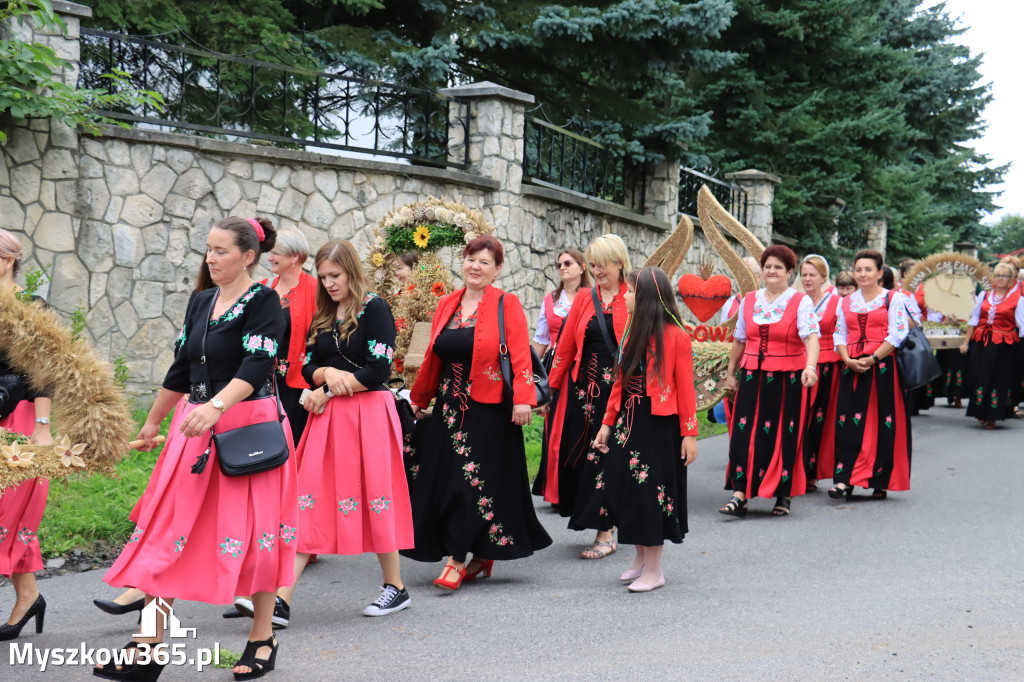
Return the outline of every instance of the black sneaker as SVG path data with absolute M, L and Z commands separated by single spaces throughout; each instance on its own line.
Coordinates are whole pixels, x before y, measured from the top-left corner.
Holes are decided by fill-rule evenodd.
M 274 611 L 272 617 L 272 625 L 274 629 L 283 629 L 288 627 L 290 618 L 290 607 L 281 597 L 276 596 Z
M 381 616 L 390 614 L 406 608 L 411 604 L 411 599 L 406 589 L 400 589 L 390 584 L 386 584 L 381 588 L 381 592 L 377 600 L 372 603 L 365 608 L 362 613 L 366 616 Z

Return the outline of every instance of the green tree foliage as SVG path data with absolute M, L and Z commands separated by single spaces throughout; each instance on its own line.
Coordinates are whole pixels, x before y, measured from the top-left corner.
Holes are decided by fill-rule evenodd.
M 68 61 L 59 57 L 51 47 L 21 40 L 11 28 L 32 25 L 54 33 L 63 33 L 67 30 L 60 17 L 55 13 L 49 0 L 11 0 L 0 7 L 0 112 L 5 112 L 17 121 L 35 117 L 51 118 L 95 132 L 99 123 L 114 123 L 127 128 L 127 124 L 108 119 L 95 112 L 130 102 L 145 102 L 156 110 L 160 108 L 162 100 L 157 94 L 126 87 L 113 94 L 104 89 L 78 89 L 59 80 L 55 75 L 72 66 Z M 103 75 L 105 79 L 120 85 L 126 84 L 128 73 L 115 72 Z M 0 129 L 0 143 L 7 141 L 6 135 Z
M 781 175 L 774 208 L 775 228 L 812 248 L 833 253 L 832 242 L 838 228 L 841 246 L 851 249 L 862 245 L 867 222 L 883 215 L 889 220 L 889 256 L 922 255 L 960 238 L 978 238 L 982 211 L 994 209 L 993 194 L 983 188 L 998 181 L 1004 171 L 966 145 L 983 131 L 981 115 L 991 97 L 977 70 L 980 59 L 954 43 L 960 33 L 943 6 L 917 11 L 917 0 L 735 0 L 737 14 L 722 41 L 743 56 L 723 73 L 700 77 L 700 101 L 714 112 L 712 133 L 697 146 L 715 165 L 731 171 L 754 167 Z
M 993 254 L 1007 254 L 1024 248 L 1024 216 L 1017 214 L 1009 214 L 1004 216 L 993 226 L 992 231 L 993 238 L 987 245 L 986 251 Z

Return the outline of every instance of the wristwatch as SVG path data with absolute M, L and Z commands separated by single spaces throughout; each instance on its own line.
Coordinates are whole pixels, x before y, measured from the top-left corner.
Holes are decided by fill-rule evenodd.
M 210 404 L 224 413 L 225 409 L 224 404 L 222 400 L 218 398 L 214 398 L 210 400 Z
M 50 424 L 50 419 L 47 417 L 40 417 L 35 419 L 35 423 L 46 425 Z
M 880 363 L 880 360 L 877 355 L 873 353 L 871 356 L 873 358 L 875 366 L 876 365 Z

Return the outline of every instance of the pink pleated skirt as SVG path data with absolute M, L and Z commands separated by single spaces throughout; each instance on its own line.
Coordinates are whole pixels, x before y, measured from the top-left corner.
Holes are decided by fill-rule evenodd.
M 220 604 L 230 603 L 234 596 L 270 592 L 293 583 L 297 533 L 296 476 L 294 455 L 280 468 L 248 476 L 228 477 L 221 473 L 214 448 L 202 474 L 191 474 L 191 467 L 207 447 L 209 435 L 188 439 L 175 428 L 171 432 L 138 507 L 136 529 L 103 580 L 114 587 L 135 587 L 151 595 Z M 278 418 L 273 397 L 238 403 L 227 411 L 215 427 L 220 432 Z M 189 402 L 181 413 L 182 418 L 197 406 Z M 286 419 L 284 425 L 286 435 L 290 427 Z
M 414 547 L 414 538 L 410 498 L 404 468 L 401 429 L 393 397 L 389 392 L 372 391 L 330 398 L 321 415 L 311 415 L 299 445 L 298 503 L 299 513 L 299 551 L 303 553 L 353 555 L 369 552 L 385 553 Z
M 172 433 L 177 433 L 182 419 L 188 403 L 187 397 L 183 397 L 177 404 L 174 409 L 168 431 L 168 438 Z M 139 514 L 145 499 L 145 491 L 135 505 L 129 515 L 129 520 L 137 524 L 139 518 Z M 151 478 L 159 476 L 161 466 L 165 459 L 161 457 L 155 463 Z
M 14 573 L 30 573 L 43 569 L 43 563 L 37 533 L 45 510 L 49 487 L 49 479 L 39 477 L 24 482 L 16 486 L 4 489 L 0 495 L 0 574 L 10 577 Z M 0 426 L 9 431 L 31 435 L 35 426 L 35 407 L 33 402 L 21 401 L 10 415 L 0 422 Z

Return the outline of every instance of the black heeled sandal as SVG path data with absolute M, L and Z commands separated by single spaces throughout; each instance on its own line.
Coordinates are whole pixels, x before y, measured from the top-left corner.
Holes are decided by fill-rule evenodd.
M 114 660 L 100 667 L 93 668 L 93 675 L 104 679 L 129 682 L 156 682 L 166 664 L 159 664 L 152 660 L 144 666 L 132 663 L 123 665 L 119 670 Z M 122 650 L 138 649 L 140 643 L 131 640 Z
M 832 487 L 828 491 L 828 496 L 833 499 L 840 499 L 845 495 L 847 500 L 851 499 L 853 494 L 854 486 L 848 486 L 841 488 L 837 485 Z
M 772 511 L 772 516 L 785 516 L 790 515 L 792 498 L 790 497 L 778 497 Z
M 135 611 L 141 611 L 145 605 L 145 599 L 144 597 L 128 604 L 120 604 L 115 601 L 110 600 L 94 599 L 93 602 L 98 608 L 106 613 L 113 615 L 123 615 Z
M 248 641 L 240 658 L 235 667 L 245 666 L 251 669 L 249 673 L 234 673 L 235 680 L 240 681 L 260 678 L 274 669 L 279 644 L 273 635 L 270 639 L 259 641 Z M 267 659 L 256 658 L 256 653 L 261 647 L 271 647 L 271 653 Z
M 12 640 L 18 637 L 21 631 L 32 617 L 36 617 L 36 633 L 39 634 L 43 632 L 43 624 L 45 615 L 46 605 L 45 599 L 40 593 L 36 601 L 32 604 L 17 624 L 3 624 L 0 628 L 0 641 Z
M 719 513 L 726 515 L 742 518 L 746 516 L 748 509 L 746 499 L 741 499 L 735 496 L 733 496 L 724 507 L 719 509 Z
M 872 493 L 872 499 L 887 499 L 887 491 L 883 489 L 879 489 L 875 488 Z

